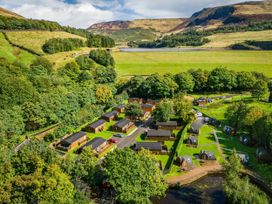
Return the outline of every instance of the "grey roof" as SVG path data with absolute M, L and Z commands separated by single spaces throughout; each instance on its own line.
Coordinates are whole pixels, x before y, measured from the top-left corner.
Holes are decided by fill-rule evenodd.
M 202 127 L 204 123 L 204 119 L 203 118 L 199 118 L 197 119 L 191 124 L 190 131 L 191 131 L 195 133 L 199 133 L 200 128 Z
M 157 121 L 156 126 L 177 126 L 177 122 L 175 121 L 168 121 L 166 122 L 158 122 Z
M 162 148 L 162 143 L 160 142 L 137 142 L 135 145 L 135 150 L 140 150 L 144 148 L 144 149 L 153 150 L 161 150 Z
M 192 164 L 192 160 L 191 156 L 186 156 L 188 155 L 179 157 L 180 161 L 185 161 L 189 164 Z
M 101 119 L 99 120 L 98 120 L 90 124 L 89 127 L 94 128 L 96 128 L 106 123 L 106 121 L 102 119 Z
M 193 136 L 189 136 L 188 139 L 192 141 L 192 142 L 196 144 L 198 140 L 198 137 Z
M 126 107 L 126 105 L 125 104 L 121 104 L 115 107 L 117 109 L 122 109 Z
M 110 118 L 110 117 L 118 115 L 118 113 L 115 109 L 114 111 L 109 112 L 102 115 L 104 117 Z
M 129 124 L 130 123 L 132 122 L 128 119 L 125 118 L 117 122 L 114 126 L 117 127 L 122 128 Z
M 201 154 L 205 154 L 209 157 L 207 158 L 215 158 L 214 152 L 210 151 L 207 151 L 203 150 L 199 153 Z
M 81 138 L 87 135 L 85 133 L 81 131 L 82 132 L 79 132 L 75 133 L 64 139 L 60 142 L 63 146 L 68 146 L 70 145 Z
M 142 107 L 147 108 L 151 108 L 155 105 L 149 104 L 143 104 Z
M 100 137 L 97 137 L 89 141 L 78 150 L 81 151 L 86 147 L 90 147 L 89 146 L 93 149 L 95 149 L 105 142 L 106 142 L 106 140 Z
M 170 130 L 158 130 L 150 129 L 152 130 L 148 130 L 147 135 L 147 137 L 154 137 L 152 136 L 158 137 L 156 136 L 163 137 L 171 137 L 172 135 Z

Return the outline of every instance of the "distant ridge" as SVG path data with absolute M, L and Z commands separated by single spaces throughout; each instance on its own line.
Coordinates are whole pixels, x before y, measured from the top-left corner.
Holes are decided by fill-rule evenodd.
M 2 16 L 11 17 L 20 18 L 24 18 L 24 17 L 20 15 L 10 11 L 1 7 L 0 8 L 0 15 Z

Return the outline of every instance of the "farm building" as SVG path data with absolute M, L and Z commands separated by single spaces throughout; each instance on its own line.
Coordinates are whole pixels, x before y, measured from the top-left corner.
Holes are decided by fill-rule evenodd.
M 146 103 L 151 104 L 155 106 L 160 103 L 160 100 L 157 100 L 147 99 Z
M 198 135 L 200 131 L 200 130 L 204 123 L 204 119 L 203 118 L 199 118 L 195 120 L 191 125 L 189 131 L 191 133 L 196 134 Z
M 209 152 L 209 151 L 202 150 L 199 155 L 200 159 L 205 160 L 216 160 L 215 156 L 213 152 Z
M 104 119 L 100 119 L 96 121 L 85 127 L 84 130 L 89 132 L 96 133 L 100 132 L 104 130 L 106 121 Z
M 176 140 L 176 138 L 174 134 L 169 130 L 157 130 L 151 129 L 147 131 L 145 139 L 150 140 L 164 141 L 171 140 Z
M 75 133 L 62 140 L 57 144 L 57 148 L 58 148 L 65 151 L 69 151 L 79 146 L 87 140 L 87 135 L 83 132 L 79 132 Z
M 113 120 L 116 120 L 118 117 L 119 113 L 115 110 L 110 112 L 109 112 L 102 115 L 101 118 L 109 122 Z
M 198 137 L 196 136 L 189 136 L 186 141 L 187 146 L 197 147 L 198 145 Z
M 122 104 L 120 105 L 119 105 L 113 108 L 113 110 L 114 110 L 120 113 L 123 113 L 125 110 L 126 105 Z
M 166 145 L 162 145 L 162 143 L 160 142 L 137 142 L 134 146 L 135 151 L 139 151 L 143 149 L 146 149 L 154 153 L 159 154 L 168 154 L 168 150 Z
M 262 147 L 258 148 L 256 150 L 256 155 L 258 162 L 266 162 L 264 163 L 270 162 L 272 161 L 272 157 L 266 149 Z
M 142 104 L 143 103 L 143 99 L 141 98 L 129 98 L 128 101 L 130 103 L 136 102 Z
M 189 170 L 191 168 L 192 168 L 193 163 L 191 157 L 189 156 L 184 156 L 180 157 L 177 157 L 176 160 L 177 165 L 181 167 L 182 169 Z
M 166 122 L 157 122 L 156 125 L 157 129 L 162 130 L 173 130 L 177 129 L 177 122 L 175 121 L 168 121 Z
M 112 126 L 112 130 L 119 132 L 127 133 L 133 126 L 135 124 L 128 119 L 125 118 L 121 120 L 117 122 L 117 123 Z
M 79 147 L 78 153 L 81 153 L 82 152 L 84 148 L 89 147 L 91 147 L 93 150 L 95 154 L 100 154 L 107 145 L 109 143 L 106 140 L 100 137 L 97 137 L 89 141 L 84 145 L 80 148 Z
M 155 106 L 151 104 L 149 104 L 145 103 L 147 104 L 142 104 L 142 110 L 145 112 L 152 112 L 155 108 Z

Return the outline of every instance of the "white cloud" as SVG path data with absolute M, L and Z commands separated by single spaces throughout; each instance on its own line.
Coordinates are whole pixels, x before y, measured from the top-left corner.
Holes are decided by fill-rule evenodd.
M 70 4 L 62 0 L 0 0 L 0 6 L 11 10 L 28 18 L 43 19 L 54 21 L 56 21 L 63 25 L 69 25 L 75 27 L 86 28 L 95 23 L 114 20 L 125 20 L 135 18 L 158 18 L 181 17 L 189 17 L 195 12 L 207 7 L 211 7 L 241 2 L 244 0 L 190 0 L 192 1 L 184 0 L 77 0 L 75 4 Z

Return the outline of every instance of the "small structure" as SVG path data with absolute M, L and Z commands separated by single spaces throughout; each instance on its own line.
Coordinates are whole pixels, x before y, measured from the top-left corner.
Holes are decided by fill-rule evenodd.
M 195 120 L 191 125 L 189 131 L 191 133 L 196 134 L 198 135 L 200 131 L 200 130 L 204 123 L 204 119 L 203 118 L 199 118 Z
M 248 146 L 252 146 L 254 143 L 254 142 L 250 136 L 246 135 L 241 135 L 239 139 L 241 143 L 242 143 Z
M 119 132 L 127 133 L 129 130 L 134 124 L 134 123 L 129 120 L 130 119 L 125 118 L 119 121 L 115 124 L 112 126 L 112 130 Z
M 174 134 L 169 130 L 157 130 L 151 129 L 147 131 L 145 139 L 149 140 L 166 141 L 170 140 L 171 141 L 176 140 L 176 138 Z
M 143 149 L 146 149 L 156 154 L 168 154 L 168 150 L 166 145 L 162 145 L 162 143 L 160 142 L 137 142 L 134 146 L 134 150 L 137 151 L 139 151 Z
M 258 162 L 262 162 L 267 163 L 272 161 L 272 157 L 266 149 L 262 147 L 260 147 L 256 149 L 256 155 Z
M 160 100 L 157 100 L 147 99 L 146 103 L 151 104 L 155 106 L 159 104 L 160 102 Z
M 183 156 L 181 157 L 177 157 L 176 160 L 177 165 L 181 167 L 181 168 L 185 170 L 190 170 L 188 169 L 192 168 L 193 164 L 192 160 L 190 156 Z
M 165 122 L 158 122 L 157 121 L 156 126 L 158 130 L 173 130 L 177 129 L 177 125 L 178 126 L 176 121 L 169 121 Z
M 186 141 L 187 146 L 196 147 L 198 146 L 198 137 L 196 136 L 189 136 Z
M 138 98 L 134 97 L 136 98 L 129 98 L 128 101 L 130 103 L 136 102 L 140 104 L 144 103 L 143 102 L 143 99 L 142 98 Z
M 84 130 L 89 132 L 96 133 L 100 132 L 104 130 L 106 121 L 104 119 L 100 119 L 96 121 L 85 127 Z
M 228 126 L 224 126 L 223 131 L 227 134 L 232 136 L 236 134 L 236 132 L 232 127 Z
M 209 151 L 202 150 L 199 155 L 200 159 L 205 160 L 216 160 L 215 156 L 213 152 Z
M 101 118 L 102 119 L 103 119 L 109 122 L 113 120 L 116 120 L 118 117 L 119 113 L 115 110 L 110 112 L 109 112 L 102 115 Z
M 208 99 L 203 97 L 201 97 L 193 101 L 193 105 L 202 107 L 206 105 L 208 103 Z
M 87 135 L 83 132 L 79 132 L 75 133 L 62 140 L 57 144 L 57 148 L 58 148 L 65 151 L 69 151 L 79 146 L 87 140 Z
M 236 153 L 236 155 L 240 160 L 241 162 L 245 164 L 249 162 L 249 155 L 248 154 L 244 154 Z
M 156 107 L 152 104 L 145 103 L 147 104 L 142 104 L 142 110 L 145 112 L 152 112 L 155 108 Z
M 209 124 L 213 126 L 219 126 L 220 125 L 220 121 L 219 121 L 214 118 L 209 118 L 208 123 Z
M 93 149 L 94 153 L 98 155 L 103 151 L 107 144 L 108 144 L 106 140 L 100 137 L 97 137 L 89 141 L 84 145 L 78 149 L 78 153 L 81 153 L 82 152 L 84 148 L 89 147 L 91 147 Z
M 119 105 L 113 108 L 113 110 L 117 111 L 119 113 L 123 113 L 125 110 L 126 105 L 124 104 L 120 104 L 122 105 Z

